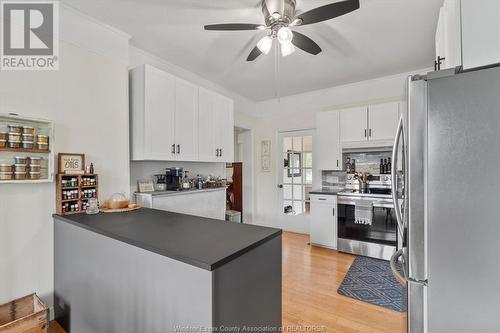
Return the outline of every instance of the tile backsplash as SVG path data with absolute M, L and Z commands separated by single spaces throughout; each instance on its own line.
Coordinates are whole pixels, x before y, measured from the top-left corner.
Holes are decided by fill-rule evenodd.
M 344 171 L 346 168 L 345 166 L 348 158 L 355 160 L 356 168 L 356 172 L 367 172 L 371 174 L 380 174 L 380 160 L 382 159 L 386 160 L 391 157 L 391 152 L 387 151 L 383 152 L 378 152 L 356 153 L 344 153 L 343 155 Z
M 321 176 L 322 182 L 321 180 L 322 190 L 327 191 L 337 191 L 341 190 L 345 188 L 346 176 L 346 172 L 344 171 L 332 171 L 328 170 L 327 172 L 326 170 L 321 172 L 322 178 Z

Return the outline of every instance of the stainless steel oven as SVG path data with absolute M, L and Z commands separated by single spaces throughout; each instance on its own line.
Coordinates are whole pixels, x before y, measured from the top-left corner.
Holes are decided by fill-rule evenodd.
M 389 260 L 398 247 L 398 241 L 397 222 L 393 202 L 390 194 L 362 194 L 354 192 L 341 192 L 338 196 L 338 208 L 337 212 L 338 222 L 338 250 L 344 252 L 382 259 Z M 361 223 L 356 218 L 356 205 L 362 203 L 365 208 L 370 206 L 372 210 L 372 217 L 370 223 Z

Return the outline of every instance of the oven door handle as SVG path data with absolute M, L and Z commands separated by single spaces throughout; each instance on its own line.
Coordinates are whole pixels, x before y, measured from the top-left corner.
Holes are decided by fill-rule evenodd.
M 391 175 L 392 185 L 391 183 L 392 189 L 392 198 L 394 205 L 395 213 L 399 231 L 403 234 L 404 229 L 402 217 L 401 208 L 398 201 L 397 184 L 397 166 L 398 162 L 397 157 L 398 157 L 397 150 L 401 139 L 404 147 L 404 138 L 403 134 L 404 128 L 404 119 L 402 114 L 399 121 L 393 148 L 392 154 Z
M 391 270 L 393 274 L 396 279 L 401 285 L 405 286 L 408 281 L 408 278 L 406 277 L 405 266 L 405 262 L 403 249 L 400 249 L 393 254 L 390 260 L 390 264 Z M 399 258 L 402 258 L 402 263 L 400 263 Z

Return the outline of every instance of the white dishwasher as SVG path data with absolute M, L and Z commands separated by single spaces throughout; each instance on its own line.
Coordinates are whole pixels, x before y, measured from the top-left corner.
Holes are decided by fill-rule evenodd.
M 311 245 L 315 245 L 333 249 L 337 249 L 337 196 L 328 194 L 310 194 L 311 206 L 310 241 Z

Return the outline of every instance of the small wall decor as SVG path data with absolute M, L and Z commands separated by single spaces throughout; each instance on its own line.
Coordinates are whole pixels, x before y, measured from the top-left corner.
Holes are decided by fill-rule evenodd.
M 65 153 L 58 153 L 58 170 L 59 174 L 85 174 L 85 154 Z
M 269 140 L 263 140 L 261 143 L 261 168 L 263 172 L 270 172 L 271 170 L 271 141 Z
M 155 191 L 154 184 L 153 180 L 139 180 L 138 182 L 138 186 L 139 192 L 143 193 L 148 192 L 153 192 Z

